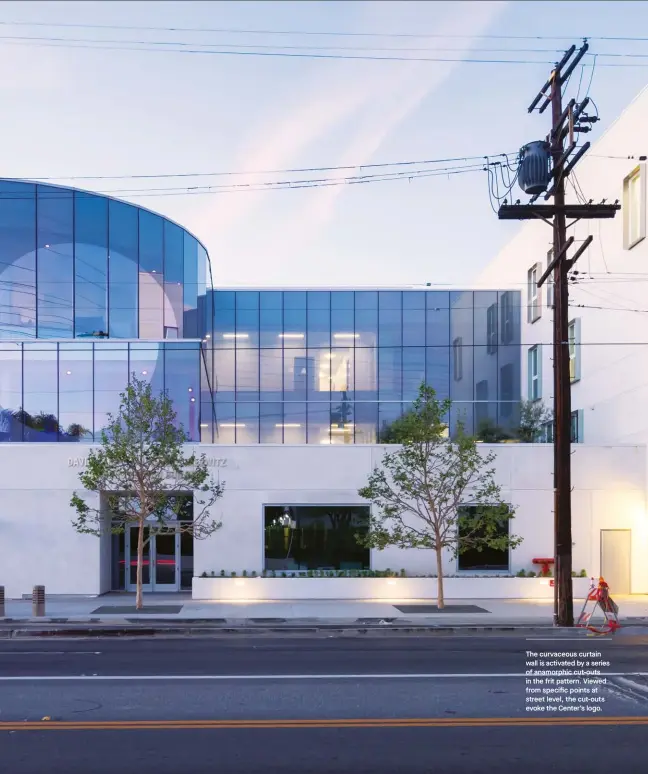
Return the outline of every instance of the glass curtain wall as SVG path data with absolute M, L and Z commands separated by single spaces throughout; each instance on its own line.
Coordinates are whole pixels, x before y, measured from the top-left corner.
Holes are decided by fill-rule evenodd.
M 212 316 L 206 296 L 211 277 L 207 252 L 195 238 L 179 226 L 147 210 L 113 199 L 69 188 L 0 180 L 0 340 L 85 338 L 162 339 L 203 338 L 211 323 Z
M 213 329 L 207 335 L 213 355 L 214 426 L 213 441 L 226 444 L 286 443 L 341 444 L 378 442 L 382 432 L 412 404 L 423 381 L 436 390 L 438 398 L 452 398 L 451 428 L 461 421 L 471 433 L 485 417 L 506 426 L 514 421 L 520 397 L 519 373 L 520 293 L 432 291 L 214 291 Z

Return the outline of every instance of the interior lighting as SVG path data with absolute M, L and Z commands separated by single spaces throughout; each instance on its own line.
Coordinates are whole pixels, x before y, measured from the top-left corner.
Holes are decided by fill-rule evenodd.
M 284 334 L 279 334 L 279 337 L 285 339 L 303 339 L 305 334 L 301 333 L 286 333 Z
M 224 339 L 247 339 L 249 338 L 249 334 L 245 333 L 224 333 L 222 334 Z
M 276 429 L 281 427 L 288 428 L 300 428 L 302 424 L 298 423 L 289 423 L 281 424 L 283 423 L 279 423 L 275 424 Z
M 225 428 L 243 428 L 247 426 L 243 423 L 222 423 L 221 422 L 220 427 Z
M 335 333 L 333 338 L 340 339 L 354 339 L 359 338 L 359 334 L 355 333 Z

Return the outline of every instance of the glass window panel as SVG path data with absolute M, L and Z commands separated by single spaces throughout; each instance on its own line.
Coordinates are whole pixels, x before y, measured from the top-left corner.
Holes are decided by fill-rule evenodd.
M 22 414 L 20 410 L 22 406 L 22 349 L 20 344 L 6 344 L 0 344 L 0 442 L 17 441 L 23 441 L 23 431 Z
M 461 338 L 464 346 L 469 346 L 473 344 L 473 293 L 469 291 L 462 292 L 451 292 L 450 296 L 451 310 L 451 339 Z
M 354 441 L 354 404 L 343 397 L 339 402 L 332 402 L 330 415 L 331 421 L 331 444 L 352 444 Z
M 198 337 L 202 337 L 206 326 L 205 301 L 207 286 L 208 265 L 209 259 L 205 249 L 199 242 L 197 245 L 197 285 L 198 307 L 203 309 L 203 313 L 199 318 Z
M 463 432 L 470 435 L 474 433 L 474 403 L 466 401 L 457 401 L 453 403 L 450 412 L 450 432 L 453 438 L 458 431 L 460 423 L 463 428 Z
M 377 291 L 356 291 L 354 295 L 355 305 L 356 311 L 361 310 L 370 310 L 378 308 L 378 295 Z
M 309 307 L 308 312 L 308 336 L 307 341 L 309 347 L 325 347 L 330 346 L 331 339 L 330 332 L 330 310 L 317 308 L 313 309 Z
M 261 310 L 282 310 L 282 291 L 261 291 L 260 294 L 259 305 Z
M 200 437 L 199 423 L 200 415 L 200 350 L 198 345 L 193 345 L 168 343 L 164 345 L 164 388 L 173 405 L 178 425 L 183 427 L 188 436 L 190 441 L 198 441 Z
M 322 402 L 311 402 L 307 403 L 308 419 L 307 444 L 320 444 L 329 445 L 331 442 L 331 429 L 330 404 Z
M 379 342 L 380 346 L 400 346 L 402 343 L 402 312 L 400 309 L 386 308 L 379 308 Z
M 425 291 L 403 291 L 403 309 L 416 310 L 424 310 L 426 306 Z
M 129 377 L 128 344 L 100 343 L 96 342 L 94 349 L 94 420 L 95 441 L 101 440 L 101 431 L 105 429 L 108 421 L 107 416 L 110 413 L 117 416 L 120 405 L 120 395 L 128 385 Z
M 418 397 L 419 389 L 426 380 L 426 353 L 424 347 L 404 347 L 402 355 L 403 369 L 403 400 L 408 401 L 414 401 Z
M 240 349 L 236 351 L 236 401 L 259 401 L 259 349 Z
M 388 436 L 391 424 L 403 414 L 403 405 L 399 402 L 380 402 L 378 409 L 378 414 L 379 434 L 378 443 L 384 442 L 386 436 Z
M 58 442 L 58 397 L 57 392 L 58 380 L 57 345 L 43 343 L 25 344 L 23 370 L 25 440 L 35 442 L 41 441 L 50 442 Z
M 284 310 L 306 310 L 306 291 L 284 291 L 283 298 Z
M 259 328 L 260 326 L 260 346 L 268 348 L 281 348 L 284 340 L 283 329 L 282 310 L 274 308 L 262 308 L 260 310 Z M 298 333 L 288 337 L 295 339 L 303 344 L 305 337 L 304 333 Z
M 357 402 L 354 404 L 355 416 L 355 444 L 373 444 L 377 442 L 378 407 L 378 403 L 370 403 Z
M 199 338 L 198 311 L 198 244 L 195 238 L 184 231 L 184 258 L 183 262 L 184 282 L 183 294 L 184 304 L 184 334 L 186 338 Z
M 213 404 L 210 402 L 204 402 L 201 404 L 200 425 L 200 442 L 210 444 L 214 442 L 214 421 Z
M 394 347 L 390 348 L 379 348 L 378 371 L 379 396 L 381 400 L 401 400 L 402 392 L 402 352 L 401 348 Z
M 341 348 L 332 349 L 330 361 L 331 365 L 331 400 L 333 401 L 342 399 L 343 395 L 349 396 L 354 388 L 354 349 L 351 347 L 345 349 Z
M 373 347 L 377 346 L 378 336 L 378 311 L 376 307 L 372 309 L 356 309 L 355 316 L 355 335 L 356 333 L 355 343 L 356 347 Z
M 448 346 L 426 347 L 426 382 L 427 386 L 433 388 L 436 392 L 437 398 L 442 399 L 448 398 L 450 393 L 450 350 Z
M 129 380 L 134 372 L 137 378 L 151 384 L 153 393 L 159 395 L 164 389 L 164 366 L 163 345 L 159 343 L 150 342 L 144 343 L 129 343 Z
M 306 308 L 293 308 L 285 307 L 283 315 L 283 328 L 284 332 L 283 343 L 284 348 L 289 349 L 299 349 L 303 348 L 305 344 L 306 326 Z
M 283 360 L 282 351 L 278 349 L 263 350 L 263 348 L 260 352 L 260 399 L 263 401 L 278 401 L 282 400 L 283 394 Z
M 380 311 L 389 309 L 394 310 L 400 310 L 402 307 L 402 291 L 379 291 L 378 298 L 378 303 Z
M 307 358 L 305 350 L 295 350 L 284 350 L 284 400 L 291 401 L 295 400 L 300 401 L 306 400 L 307 388 L 310 393 L 313 388 L 313 379 L 316 379 L 315 374 L 314 363 L 311 357 Z
M 377 400 L 378 394 L 377 395 L 378 381 L 377 354 L 378 350 L 374 347 L 355 348 L 355 385 L 354 392 L 355 400 Z
M 307 308 L 310 310 L 330 310 L 330 291 L 307 291 Z
M 309 400 L 330 401 L 331 377 L 331 365 L 332 355 L 330 349 L 312 349 L 308 351 L 308 365 L 309 369 L 308 378 L 308 396 Z
M 235 309 L 236 303 L 236 291 L 217 290 L 214 292 L 215 308 L 218 309 Z
M 236 306 L 237 310 L 255 310 L 259 308 L 259 291 L 236 291 Z
M 184 231 L 177 225 L 165 219 L 163 223 L 164 235 L 164 273 L 165 281 L 180 284 L 184 281 L 183 261 Z
M 474 344 L 478 346 L 485 346 L 489 344 L 489 331 L 497 331 L 497 323 L 495 318 L 495 324 L 493 327 L 493 320 L 489 326 L 489 310 L 494 304 L 496 308 L 499 293 L 490 291 L 475 291 L 473 295 L 474 297 Z
M 235 405 L 232 401 L 232 403 L 220 403 L 215 405 L 216 424 L 214 442 L 218 444 L 236 444 L 236 428 Z
M 75 335 L 79 336 L 108 331 L 107 316 L 107 267 L 108 243 L 107 200 L 101 197 L 76 192 L 75 200 Z
M 332 346 L 341 346 L 352 345 L 359 337 L 355 330 L 354 312 L 353 309 L 340 309 L 331 311 L 331 318 Z
M 164 242 L 164 222 L 161 217 L 145 210 L 139 209 L 139 216 L 140 272 L 163 274 Z
M 349 310 L 353 311 L 354 307 L 354 295 L 353 291 L 331 291 L 331 310 Z
M 265 444 L 279 444 L 283 443 L 283 404 L 279 402 L 273 402 L 271 403 L 262 403 L 260 406 L 260 443 Z
M 236 403 L 236 444 L 259 444 L 259 403 Z
M 235 341 L 237 349 L 242 348 L 257 348 L 259 345 L 259 312 L 258 308 L 241 308 L 237 302 L 236 315 L 236 336 Z
M 173 339 L 183 338 L 183 320 L 184 316 L 183 307 L 183 287 L 181 283 L 164 282 L 164 330 L 163 337 L 166 339 L 174 338 Z
M 403 346 L 425 346 L 426 329 L 425 308 L 421 309 L 403 309 Z
M 139 279 L 139 337 L 147 339 L 163 339 L 164 333 L 163 308 L 164 310 L 163 273 L 163 218 L 140 209 L 139 214 L 139 240 L 140 256 Z
M 34 338 L 36 334 L 36 217 L 35 185 L 0 181 L 0 228 L 2 235 L 0 246 L 0 335 L 4 338 Z
M 234 308 L 222 308 L 218 299 L 214 314 L 213 342 L 215 348 L 234 348 L 236 342 L 235 319 L 235 312 Z
M 234 401 L 235 391 L 235 349 L 229 349 L 227 350 L 214 350 L 214 391 L 216 400 L 225 402 Z
M 430 291 L 426 293 L 426 342 L 427 346 L 448 346 L 450 341 L 450 293 L 443 291 Z
M 86 344 L 60 344 L 59 351 L 58 384 L 59 394 L 59 436 L 61 441 L 71 441 L 92 440 L 93 436 L 94 387 L 93 382 L 93 352 L 92 343 Z
M 284 438 L 283 442 L 286 444 L 302 444 L 306 443 L 306 432 L 307 426 L 306 403 L 296 402 L 286 402 L 284 405 Z
M 139 256 L 138 211 L 135 207 L 113 200 L 109 201 L 109 332 L 111 337 L 122 338 L 138 338 L 138 272 Z
M 74 245 L 73 226 L 74 212 L 73 193 L 64 189 L 57 189 L 46 186 L 38 186 L 38 200 L 37 237 L 38 337 L 43 338 L 69 338 L 73 337 L 74 309 L 73 297 L 74 279 Z

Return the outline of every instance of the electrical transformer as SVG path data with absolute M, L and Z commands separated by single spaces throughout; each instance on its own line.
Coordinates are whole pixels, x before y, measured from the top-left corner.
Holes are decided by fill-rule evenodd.
M 519 186 L 526 194 L 533 195 L 543 193 L 549 185 L 550 173 L 550 145 L 545 141 L 535 141 L 524 146 L 520 151 L 518 177 Z

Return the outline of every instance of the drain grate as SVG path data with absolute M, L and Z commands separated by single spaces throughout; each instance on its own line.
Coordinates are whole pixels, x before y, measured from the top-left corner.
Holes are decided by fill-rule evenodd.
M 409 605 L 406 604 L 402 605 L 394 605 L 395 608 L 401 612 L 406 613 L 448 614 L 486 613 L 490 613 L 490 611 L 474 605 L 449 605 L 439 609 L 437 605 Z

